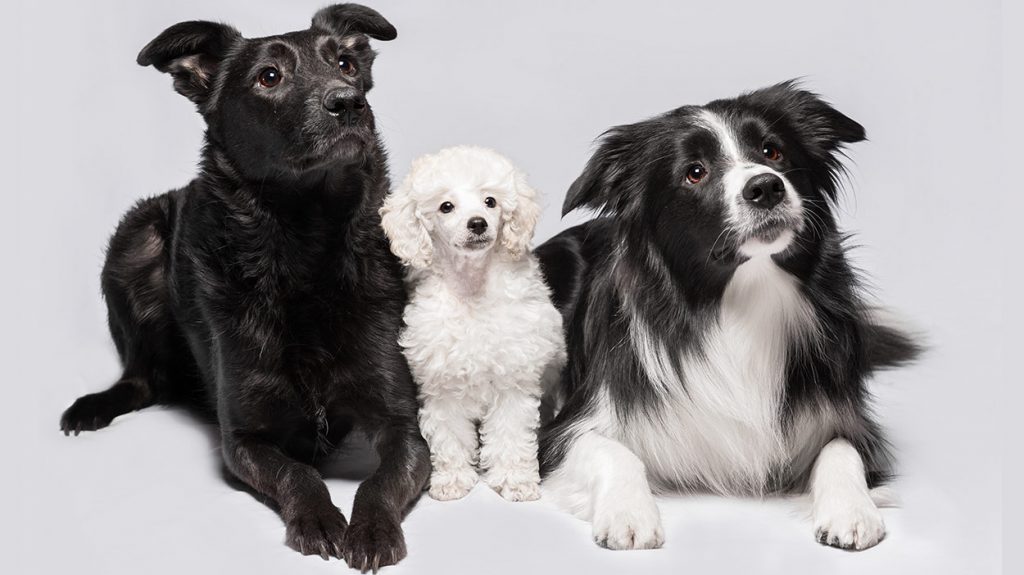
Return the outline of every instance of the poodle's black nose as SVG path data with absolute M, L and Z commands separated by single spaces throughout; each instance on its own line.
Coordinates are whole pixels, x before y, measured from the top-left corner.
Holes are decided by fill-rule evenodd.
M 467 225 L 468 229 L 472 231 L 475 235 L 480 235 L 484 233 L 488 226 L 488 225 L 485 219 L 481 217 L 474 217 L 469 219 Z

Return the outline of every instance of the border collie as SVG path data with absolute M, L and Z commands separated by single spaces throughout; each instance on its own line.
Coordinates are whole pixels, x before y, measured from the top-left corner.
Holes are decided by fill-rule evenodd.
M 868 491 L 892 473 L 890 449 L 871 413 L 865 380 L 875 369 L 903 364 L 916 357 L 918 345 L 907 335 L 880 322 L 865 297 L 834 215 L 844 145 L 865 140 L 864 128 L 815 95 L 791 81 L 730 99 L 679 108 L 643 122 L 611 128 L 565 199 L 563 214 L 581 207 L 596 209 L 601 217 L 565 231 L 537 249 L 566 330 L 568 361 L 561 388 L 565 401 L 555 419 L 543 427 L 540 445 L 546 492 L 592 524 L 594 540 L 612 549 L 657 548 L 665 538 L 651 489 L 756 495 L 810 490 L 815 532 L 820 543 L 850 549 L 868 549 L 884 537 L 884 522 Z
M 395 39 L 396 29 L 378 13 L 360 5 L 341 4 L 318 11 L 309 30 L 249 40 L 227 25 L 198 20 L 169 27 L 142 50 L 137 62 L 173 75 L 175 89 L 195 103 L 208 126 L 199 175 L 188 186 L 141 202 L 124 216 L 110 243 L 102 278 L 111 332 L 124 367 L 123 376 L 108 390 L 79 398 L 60 418 L 64 433 L 103 428 L 116 416 L 157 403 L 192 401 L 214 413 L 221 429 L 223 458 L 229 470 L 251 488 L 274 502 L 285 522 L 287 544 L 304 554 L 343 557 L 350 566 L 365 570 L 395 563 L 407 554 L 400 521 L 429 478 L 429 450 L 418 429 L 416 389 L 398 343 L 406 297 L 400 264 L 390 251 L 377 214 L 389 186 L 386 160 L 365 95 L 372 87 L 370 39 Z M 329 453 L 352 428 L 363 429 L 375 438 L 381 465 L 357 490 L 350 525 L 333 503 L 319 472 L 308 463 Z

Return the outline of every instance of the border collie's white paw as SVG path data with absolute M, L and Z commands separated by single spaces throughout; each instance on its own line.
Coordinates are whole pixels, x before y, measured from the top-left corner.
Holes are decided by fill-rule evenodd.
M 605 500 L 603 508 L 595 511 L 592 527 L 594 540 L 600 546 L 615 550 L 656 549 L 664 544 L 664 531 L 661 524 L 660 513 L 652 495 L 644 493 L 642 497 L 627 497 L 611 501 Z
M 469 493 L 477 482 L 477 473 L 471 469 L 466 470 L 459 470 L 451 472 L 435 470 L 430 479 L 429 495 L 434 499 L 442 501 L 461 499 Z
M 539 482 L 527 481 L 515 482 L 507 481 L 500 484 L 491 486 L 505 499 L 514 502 L 529 501 L 533 501 L 540 498 L 540 491 Z
M 874 546 L 884 538 L 886 531 L 882 515 L 867 493 L 850 498 L 830 498 L 826 501 L 817 503 L 814 508 L 815 539 L 821 544 L 848 550 L 863 550 Z

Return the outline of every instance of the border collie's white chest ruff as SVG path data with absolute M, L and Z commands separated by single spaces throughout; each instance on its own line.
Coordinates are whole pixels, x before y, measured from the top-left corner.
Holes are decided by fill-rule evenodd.
M 740 265 L 727 286 L 720 305 L 718 324 L 708 328 L 701 347 L 691 352 L 669 351 L 673 342 L 658 342 L 637 316 L 633 316 L 632 343 L 646 373 L 659 390 L 661 401 L 654 416 L 616 424 L 615 435 L 643 460 L 654 483 L 662 487 L 704 489 L 725 493 L 761 493 L 771 473 L 787 463 L 790 454 L 779 423 L 788 347 L 795 344 L 801 331 L 813 329 L 813 314 L 795 279 L 775 264 L 769 255 L 759 255 Z M 665 359 L 669 353 L 681 353 L 682 381 Z

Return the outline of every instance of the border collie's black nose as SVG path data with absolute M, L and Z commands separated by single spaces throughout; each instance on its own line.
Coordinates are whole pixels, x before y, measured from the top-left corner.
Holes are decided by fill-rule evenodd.
M 781 178 L 774 174 L 764 173 L 753 177 L 747 182 L 742 191 L 742 195 L 745 200 L 752 205 L 759 208 L 768 209 L 772 208 L 779 204 L 785 196 L 785 187 Z
M 352 125 L 357 121 L 366 107 L 366 102 L 364 97 L 351 88 L 339 88 L 330 91 L 324 96 L 323 103 L 323 107 L 330 113 L 338 116 L 347 125 Z
M 480 235 L 484 233 L 488 226 L 486 220 L 481 217 L 474 217 L 469 219 L 467 225 L 468 229 L 472 231 L 475 235 Z

